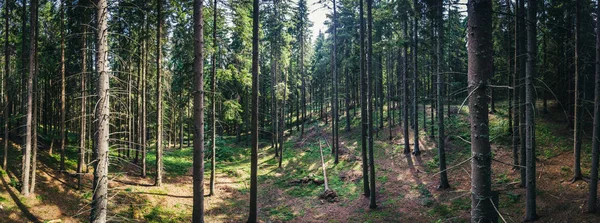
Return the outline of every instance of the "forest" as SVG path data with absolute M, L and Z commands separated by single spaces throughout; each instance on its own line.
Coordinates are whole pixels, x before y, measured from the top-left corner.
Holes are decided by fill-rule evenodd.
M 0 0 L 0 222 L 477 222 L 600 222 L 598 192 L 600 153 L 600 2 L 589 0 L 184 0 Z

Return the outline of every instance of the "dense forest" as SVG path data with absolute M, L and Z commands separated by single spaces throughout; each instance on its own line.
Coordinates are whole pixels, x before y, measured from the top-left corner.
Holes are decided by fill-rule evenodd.
M 598 180 L 600 157 L 600 3 L 590 0 L 279 0 L 0 0 L 0 143 L 2 162 L 0 172 L 0 222 L 429 222 L 599 222 Z M 325 18 L 315 22 L 314 14 Z

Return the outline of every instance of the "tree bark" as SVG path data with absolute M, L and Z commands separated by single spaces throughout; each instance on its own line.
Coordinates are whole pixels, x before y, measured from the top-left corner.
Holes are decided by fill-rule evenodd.
M 98 0 L 97 5 L 98 36 L 97 51 L 97 70 L 99 77 L 97 84 L 98 103 L 96 109 L 96 117 L 97 121 L 95 134 L 94 171 L 93 191 L 94 191 L 91 208 L 90 222 L 95 223 L 101 223 L 106 222 L 107 218 L 108 188 L 109 145 L 110 105 L 110 96 L 108 50 L 108 29 L 107 25 L 108 13 L 107 0 Z
M 81 184 L 83 171 L 83 167 L 85 163 L 84 157 L 85 159 L 86 139 L 86 126 L 87 122 L 86 109 L 87 105 L 86 94 L 87 89 L 86 88 L 87 62 L 87 23 L 82 23 L 83 32 L 82 35 L 82 43 L 81 54 L 82 60 L 81 64 L 82 68 L 81 73 L 81 119 L 80 138 L 79 155 L 77 167 L 78 179 L 78 189 L 81 189 Z
M 446 168 L 445 147 L 444 120 L 444 103 L 443 96 L 445 83 L 444 82 L 444 78 L 442 73 L 445 68 L 444 68 L 442 64 L 444 60 L 443 45 L 442 47 L 443 41 L 444 30 L 443 23 L 443 3 L 439 2 L 437 9 L 437 33 L 438 35 L 436 47 L 437 47 L 437 63 L 436 61 L 437 69 L 437 103 L 438 125 L 438 139 L 437 141 L 438 147 L 439 165 L 441 173 L 440 174 L 440 182 L 439 189 L 445 189 L 450 188 L 448 181 L 447 173 Z M 433 124 L 432 127 L 433 130 Z
M 252 100 L 251 141 L 251 166 L 250 189 L 250 203 L 248 223 L 253 223 L 257 222 L 258 209 L 257 208 L 257 195 L 258 183 L 257 179 L 258 171 L 258 144 L 259 136 L 258 125 L 259 113 L 258 108 L 259 72 L 259 0 L 253 0 L 253 20 L 252 43 Z M 303 111 L 305 111 L 305 104 L 304 102 Z M 303 91 L 304 89 L 304 83 L 303 85 Z
M 5 12 L 4 10 L 5 18 L 5 28 L 4 32 L 5 36 L 4 47 L 4 72 L 3 91 L 4 108 L 3 112 L 4 118 L 4 134 L 3 138 L 4 142 L 4 149 L 3 162 L 2 166 L 4 170 L 7 170 L 7 163 L 9 140 L 9 109 L 11 106 L 8 87 L 10 68 L 10 56 L 9 41 L 10 19 L 10 4 L 8 0 L 5 3 Z
M 29 62 L 29 74 L 27 78 L 27 104 L 25 132 L 25 144 L 24 149 L 22 183 L 21 194 L 27 197 L 30 193 L 30 174 L 32 145 L 33 125 L 33 118 L 34 112 L 33 108 L 34 98 L 34 80 L 37 74 L 35 62 L 36 44 L 36 36 L 38 17 L 38 0 L 31 0 L 30 19 L 30 37 Z
M 162 186 L 163 164 L 163 126 L 162 115 L 163 111 L 162 98 L 162 79 L 161 72 L 162 50 L 161 46 L 162 34 L 161 34 L 163 22 L 162 15 L 162 8 L 163 0 L 157 0 L 157 13 L 158 11 L 157 20 L 157 56 L 156 60 L 157 78 L 156 83 L 157 91 L 156 95 L 157 101 L 157 115 L 156 156 L 156 171 L 155 186 Z
M 471 222 L 492 222 L 494 218 L 495 210 L 492 203 L 491 178 L 492 173 L 491 164 L 492 156 L 489 139 L 488 98 L 486 94 L 488 83 L 492 69 L 493 60 L 492 55 L 492 2 L 488 0 L 468 1 L 468 47 L 468 91 L 471 95 L 469 98 L 469 114 L 471 123 L 471 147 L 472 155 L 471 164 L 472 168 L 471 189 L 472 196 L 471 215 Z
M 61 41 L 60 50 L 61 82 L 60 105 L 60 141 L 60 148 L 61 152 L 60 157 L 60 164 L 59 171 L 65 171 L 65 158 L 66 136 L 65 137 L 66 129 L 65 125 L 66 113 L 66 105 L 65 107 L 66 99 L 66 90 L 65 67 L 65 53 L 64 14 L 64 0 L 60 0 L 60 29 Z
M 194 127 L 193 160 L 193 214 L 192 218 L 194 223 L 200 223 L 204 222 L 204 137 L 204 89 L 203 85 L 204 75 L 204 67 L 203 63 L 204 57 L 204 42 L 203 33 L 204 29 L 203 12 L 203 0 L 194 0 L 194 12 L 193 16 L 194 36 L 194 62 L 193 66 L 194 78 L 194 102 Z
M 216 72 L 217 62 L 216 62 L 218 50 L 217 43 L 217 35 L 216 37 L 217 29 L 217 5 L 218 1 L 214 0 L 213 5 L 213 31 L 212 35 L 213 39 L 213 45 L 214 51 L 212 57 L 212 70 L 211 85 L 212 89 L 211 98 L 211 150 L 212 150 L 211 157 L 211 165 L 210 186 L 210 190 L 209 195 L 215 195 L 216 167 L 216 105 Z
M 527 53 L 526 76 L 526 143 L 526 181 L 526 209 L 525 222 L 531 222 L 537 220 L 538 216 L 536 212 L 536 179 L 535 128 L 534 112 L 536 104 L 534 82 L 537 75 L 536 65 L 537 61 L 537 31 L 536 27 L 537 19 L 537 4 L 536 0 L 528 0 L 527 21 Z
M 370 197 L 369 208 L 374 210 L 377 206 L 376 201 L 375 166 L 374 162 L 373 139 L 374 141 L 373 132 L 373 100 L 377 100 L 373 95 L 373 86 L 374 82 L 373 77 L 373 40 L 372 36 L 373 30 L 373 21 L 372 10 L 373 0 L 367 0 L 367 28 L 368 32 L 367 39 L 367 74 L 368 78 L 367 91 L 369 94 L 369 100 L 368 105 L 369 109 L 368 116 L 369 116 L 368 120 L 369 136 L 368 135 L 369 143 L 369 167 L 370 189 Z
M 588 201 L 588 212 L 593 213 L 597 211 L 597 201 L 598 175 L 600 148 L 600 80 L 600 33 L 596 33 L 596 44 L 595 77 L 595 88 L 594 111 L 594 119 L 592 151 L 592 164 L 590 178 Z M 596 26 L 597 30 L 600 30 L 600 20 L 596 20 Z M 596 5 L 596 14 L 600 13 L 600 5 Z
M 360 34 L 360 65 L 361 87 L 361 126 L 362 124 L 361 133 L 361 149 L 362 161 L 363 183 L 363 187 L 364 195 L 368 197 L 370 196 L 370 190 L 368 166 L 368 158 L 367 154 L 368 138 L 369 134 L 368 129 L 368 100 L 367 87 L 368 77 L 366 71 L 366 67 L 365 58 L 366 60 L 364 41 L 365 43 L 365 32 L 364 11 L 363 6 L 365 2 L 361 0 L 359 4 Z
M 414 0 L 414 11 L 413 44 L 413 86 L 412 93 L 413 99 L 412 104 L 414 139 L 414 145 L 413 154 L 418 157 L 421 153 L 419 147 L 419 130 L 418 122 L 419 124 L 418 115 L 418 94 L 417 96 L 418 81 L 418 24 L 420 9 L 418 5 L 419 4 L 418 0 Z
M 580 4 L 580 0 L 575 0 L 576 7 L 576 11 L 575 15 L 576 19 L 575 28 L 575 51 L 574 60 L 575 74 L 574 76 L 575 86 L 574 96 L 575 95 L 574 103 L 575 101 L 574 110 L 574 175 L 572 179 L 573 182 L 577 181 L 582 179 L 581 166 L 581 133 L 582 135 L 581 127 L 582 123 L 581 121 L 583 113 L 582 101 L 583 99 L 583 84 L 579 69 L 580 32 L 581 27 Z

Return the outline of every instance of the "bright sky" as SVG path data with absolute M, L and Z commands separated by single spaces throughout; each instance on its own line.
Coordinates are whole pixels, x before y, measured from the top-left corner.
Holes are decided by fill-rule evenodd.
M 322 7 L 322 4 L 316 3 L 320 1 L 321 0 L 308 0 L 309 12 L 309 18 L 313 23 L 313 27 L 311 27 L 313 41 L 315 40 L 320 30 L 325 30 L 325 27 L 324 22 L 326 19 L 326 14 L 329 13 L 327 9 Z M 459 0 L 461 11 L 466 11 L 466 6 L 463 4 L 466 4 L 468 0 Z

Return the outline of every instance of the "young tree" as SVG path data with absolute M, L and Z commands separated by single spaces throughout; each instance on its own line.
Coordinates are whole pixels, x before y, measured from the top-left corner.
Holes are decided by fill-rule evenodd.
M 257 183 L 258 161 L 258 142 L 259 138 L 258 125 L 258 108 L 259 74 L 259 0 L 253 0 L 253 19 L 252 42 L 252 107 L 251 134 L 251 163 L 250 194 L 250 211 L 247 223 L 256 223 L 258 211 L 257 206 L 257 191 L 258 187 Z
M 204 57 L 204 39 L 203 34 L 204 30 L 203 11 L 203 0 L 194 0 L 193 6 L 194 12 L 193 16 L 194 38 L 194 60 L 193 64 L 194 82 L 194 90 L 193 94 L 194 98 L 194 127 L 193 160 L 193 214 L 192 218 L 194 223 L 200 223 L 204 222 L 204 151 L 204 89 L 203 85 L 204 77 L 204 67 L 203 63 Z
M 78 189 L 81 189 L 81 184 L 83 171 L 83 167 L 85 163 L 84 157 L 85 159 L 86 139 L 86 129 L 87 121 L 86 110 L 87 106 L 86 93 L 87 89 L 86 88 L 87 64 L 87 28 L 86 19 L 84 19 L 82 23 L 82 31 L 83 29 L 82 37 L 81 60 L 81 95 L 81 118 L 80 137 L 79 156 L 77 165 L 78 181 Z
M 480 1 L 469 1 L 467 6 L 468 14 L 468 69 L 468 91 L 471 95 L 468 99 L 470 121 L 471 137 L 471 147 L 472 155 L 471 164 L 472 168 L 471 187 L 472 198 L 471 209 L 471 222 L 491 222 L 494 218 L 495 210 L 492 206 L 491 175 L 491 151 L 489 139 L 488 98 L 486 94 L 493 64 L 492 53 L 492 1 L 488 0 Z
M 526 129 L 526 175 L 527 179 L 526 186 L 526 210 L 525 221 L 530 222 L 537 220 L 538 216 L 536 212 L 536 172 L 535 167 L 536 163 L 535 146 L 535 125 L 534 112 L 536 99 L 535 98 L 535 92 L 534 83 L 537 71 L 536 68 L 538 47 L 537 46 L 537 0 L 528 0 L 527 21 L 527 53 L 526 76 L 525 85 L 526 83 Z
M 106 222 L 107 218 L 108 188 L 109 140 L 110 110 L 110 93 L 109 76 L 108 47 L 108 28 L 107 24 L 108 14 L 107 0 L 98 0 L 97 3 L 97 56 L 96 67 L 99 77 L 97 84 L 98 104 L 97 102 L 95 119 L 97 120 L 95 134 L 94 169 L 93 194 L 91 207 L 90 222 L 95 223 L 101 223 Z

